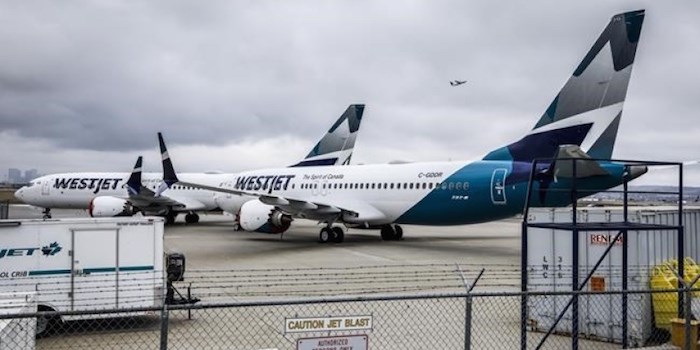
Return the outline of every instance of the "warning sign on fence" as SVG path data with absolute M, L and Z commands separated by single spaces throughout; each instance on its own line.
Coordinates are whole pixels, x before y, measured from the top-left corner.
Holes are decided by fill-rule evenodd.
M 359 330 L 372 329 L 372 316 L 343 316 L 341 317 L 330 317 L 308 318 L 291 318 L 285 319 L 285 333 L 306 332 L 340 331 Z
M 368 335 L 350 335 L 348 336 L 327 337 L 313 338 L 305 338 L 297 340 L 297 350 L 366 350 L 368 347 Z

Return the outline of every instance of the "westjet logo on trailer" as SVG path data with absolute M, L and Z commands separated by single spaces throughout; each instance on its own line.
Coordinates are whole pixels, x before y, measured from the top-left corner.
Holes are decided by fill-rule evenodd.
M 55 178 L 54 188 L 59 189 L 94 189 L 93 193 L 96 194 L 102 189 L 106 190 L 110 189 L 115 190 L 123 179 L 119 178 Z
M 54 256 L 63 249 L 57 242 L 53 242 L 40 248 L 39 247 L 25 248 L 0 248 L 0 258 L 10 257 L 29 256 L 33 256 L 35 251 L 41 251 L 44 256 Z
M 235 189 L 240 190 L 267 190 L 269 194 L 273 191 L 286 190 L 290 182 L 296 175 L 269 175 L 267 176 L 257 176 L 237 177 L 236 182 Z

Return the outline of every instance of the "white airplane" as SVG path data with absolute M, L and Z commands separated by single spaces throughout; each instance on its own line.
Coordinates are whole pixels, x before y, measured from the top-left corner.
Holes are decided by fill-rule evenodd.
M 554 159 L 546 166 L 538 167 L 532 203 L 541 206 L 563 206 L 571 204 L 572 162 L 562 158 L 577 159 L 576 183 L 580 197 L 620 185 L 623 181 L 637 178 L 647 171 L 646 166 L 631 166 L 610 160 L 613 150 L 645 11 L 641 10 L 615 15 L 562 89 L 531 131 L 520 140 L 491 152 L 478 161 L 364 165 L 352 165 L 341 167 L 307 167 L 267 169 L 243 172 L 228 177 L 221 186 L 193 183 L 171 172 L 164 174 L 169 183 L 228 193 L 241 198 L 237 216 L 242 228 L 250 231 L 285 232 L 293 218 L 309 218 L 325 224 L 318 235 L 321 242 L 343 242 L 344 230 L 333 223 L 340 223 L 346 226 L 380 230 L 383 240 L 398 240 L 404 235 L 400 224 L 431 225 L 460 225 L 501 219 L 521 213 L 526 199 L 529 178 L 533 160 L 545 158 Z
M 200 221 L 197 212 L 220 210 L 217 198 L 218 193 L 190 186 L 182 185 L 163 184 L 162 173 L 141 173 L 142 158 L 140 156 L 132 173 L 116 172 L 65 173 L 48 175 L 37 178 L 15 192 L 15 197 L 27 204 L 44 208 L 44 218 L 51 218 L 50 208 L 75 209 L 87 209 L 90 216 L 97 217 L 132 215 L 138 212 L 166 217 L 168 223 L 173 223 L 178 213 L 186 213 L 185 220 L 188 224 Z M 292 167 L 347 165 L 350 161 L 364 111 L 364 104 L 350 105 L 307 156 Z M 232 174 L 208 173 L 189 173 L 179 175 L 183 180 L 215 186 L 230 178 Z M 168 164 L 172 167 L 161 135 L 159 134 L 164 167 Z

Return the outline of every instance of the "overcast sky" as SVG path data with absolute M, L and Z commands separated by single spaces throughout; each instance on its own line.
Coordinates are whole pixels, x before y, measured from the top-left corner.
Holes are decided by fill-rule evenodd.
M 177 170 L 183 172 L 219 170 L 228 172 L 293 164 L 302 158 L 350 103 L 366 103 L 364 119 L 353 157 L 353 163 L 381 163 L 397 160 L 417 161 L 474 159 L 517 139 L 530 130 L 614 14 L 643 8 L 647 11 L 614 154 L 615 158 L 684 161 L 700 159 L 700 67 L 700 1 L 379 1 L 76 1 L 64 2 L 48 1 L 0 1 L 0 168 L 38 169 L 42 173 L 73 171 L 129 171 L 138 155 L 144 156 L 146 170 L 160 171 L 156 132 L 163 131 Z M 686 184 L 700 186 L 700 165 L 687 169 Z M 468 79 L 468 84 L 451 88 L 449 80 Z

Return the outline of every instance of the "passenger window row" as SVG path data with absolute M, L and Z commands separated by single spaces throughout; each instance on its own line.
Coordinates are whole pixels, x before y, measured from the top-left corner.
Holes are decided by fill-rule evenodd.
M 454 190 L 469 190 L 469 182 L 452 182 L 434 183 L 430 182 L 416 183 L 409 182 L 411 183 L 343 183 L 321 184 L 320 188 L 325 189 L 383 189 L 396 190 L 405 189 L 431 189 Z M 319 183 L 305 183 L 301 185 L 301 189 L 319 189 Z

